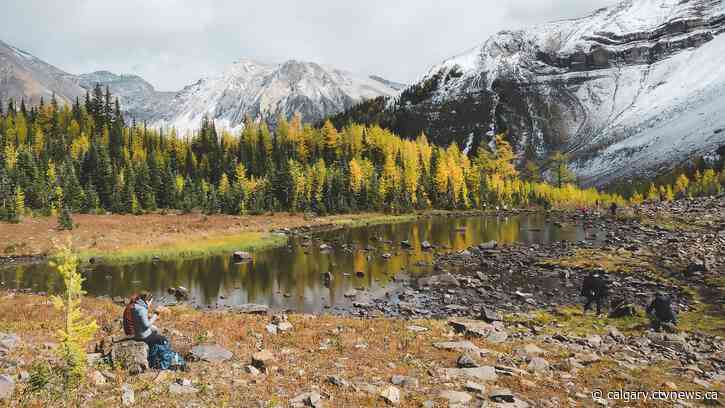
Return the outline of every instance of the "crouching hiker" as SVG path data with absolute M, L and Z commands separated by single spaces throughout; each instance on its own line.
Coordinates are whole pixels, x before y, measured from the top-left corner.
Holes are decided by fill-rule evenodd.
M 592 270 L 587 277 L 585 277 L 582 283 L 581 295 L 586 298 L 586 302 L 584 306 L 584 314 L 588 311 L 595 302 L 596 304 L 596 311 L 597 315 L 601 315 L 605 302 L 608 297 L 608 283 L 606 279 L 598 273 Z
M 646 310 L 648 316 L 650 317 L 651 325 L 654 330 L 659 332 L 663 328 L 667 331 L 675 331 L 675 327 L 677 323 L 676 315 L 674 311 L 673 311 L 671 298 L 662 292 L 658 292 L 653 300 Z
M 154 300 L 152 294 L 143 291 L 140 295 L 134 296 L 124 310 L 124 332 L 138 341 L 141 341 L 147 344 L 149 348 L 148 357 L 150 366 L 159 369 L 177 369 L 186 370 L 187 368 L 183 358 L 177 353 L 172 351 L 168 339 L 160 334 L 154 324 L 158 317 L 157 313 L 149 317 L 149 310 Z

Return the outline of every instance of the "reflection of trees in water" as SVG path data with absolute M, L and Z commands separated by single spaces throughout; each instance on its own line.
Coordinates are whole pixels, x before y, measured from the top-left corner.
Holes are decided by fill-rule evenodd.
M 89 293 L 125 296 L 146 289 L 161 294 L 170 286 L 186 286 L 197 300 L 206 304 L 215 304 L 222 293 L 226 297 L 225 304 L 258 303 L 309 310 L 319 309 L 325 303 L 337 303 L 343 300 L 343 294 L 351 288 L 384 286 L 394 275 L 404 269 L 414 273 L 425 273 L 427 269 L 413 267 L 417 260 L 432 261 L 432 253 L 421 251 L 423 241 L 457 250 L 463 249 L 475 244 L 492 240 L 509 243 L 517 241 L 547 243 L 564 239 L 573 240 L 584 237 L 582 228 L 559 228 L 547 223 L 545 215 L 528 215 L 520 217 L 427 218 L 416 222 L 355 228 L 323 233 L 308 247 L 301 247 L 301 238 L 291 237 L 289 247 L 276 248 L 255 253 L 252 263 L 235 264 L 230 256 L 218 256 L 195 260 L 177 260 L 118 267 L 98 265 L 83 272 L 87 280 L 84 286 Z M 56 291 L 61 289 L 62 284 L 57 273 L 47 265 L 27 265 L 0 269 L 0 279 L 9 287 Z M 334 249 L 328 253 L 320 253 L 319 248 L 320 241 L 333 244 Z M 324 286 L 322 273 L 332 272 L 334 279 L 328 288 Z M 401 249 L 400 244 L 404 240 L 410 241 L 411 249 Z M 386 260 L 381 257 L 386 252 L 398 255 Z M 343 250 L 343 243 L 352 245 L 353 251 Z M 356 271 L 365 272 L 363 277 L 355 276 Z M 370 252 L 364 249 L 369 245 L 376 249 Z M 465 227 L 465 232 L 456 230 Z M 393 242 L 388 244 L 380 240 Z

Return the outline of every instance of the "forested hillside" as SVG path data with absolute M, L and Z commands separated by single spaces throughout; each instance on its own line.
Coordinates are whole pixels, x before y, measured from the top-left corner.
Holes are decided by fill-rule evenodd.
M 124 122 L 118 103 L 107 90 L 96 87 L 92 94 L 70 106 L 61 106 L 54 100 L 36 107 L 16 106 L 12 101 L 3 107 L 0 124 L 0 208 L 3 219 L 15 220 L 20 216 L 35 213 L 50 215 L 67 208 L 70 212 L 92 212 L 105 211 L 137 214 L 161 209 L 202 210 L 207 213 L 238 213 L 269 211 L 308 211 L 320 214 L 366 210 L 400 212 L 426 208 L 467 209 L 490 206 L 573 205 L 611 200 L 593 190 L 582 191 L 566 183 L 570 180 L 564 159 L 560 164 L 561 170 L 555 176 L 559 189 L 542 182 L 535 165 L 528 169 L 526 179 L 521 178 L 513 165 L 514 157 L 511 147 L 499 136 L 495 152 L 481 148 L 471 159 L 454 144 L 447 148 L 431 145 L 423 134 L 415 140 L 405 140 L 377 126 L 367 127 L 353 124 L 338 131 L 329 121 L 319 128 L 302 124 L 299 115 L 288 121 L 280 117 L 278 129 L 272 133 L 266 126 L 249 120 L 238 134 L 217 131 L 212 121 L 206 120 L 191 139 L 178 138 L 174 131 L 168 133 Z

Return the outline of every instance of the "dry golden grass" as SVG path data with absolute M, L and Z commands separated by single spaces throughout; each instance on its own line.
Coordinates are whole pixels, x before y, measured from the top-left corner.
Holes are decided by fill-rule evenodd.
M 384 405 L 377 395 L 358 390 L 341 388 L 328 383 L 327 376 L 336 375 L 354 384 L 389 385 L 391 376 L 397 374 L 415 377 L 421 382 L 416 389 L 402 389 L 402 407 L 419 407 L 424 400 L 436 399 L 441 390 L 462 390 L 463 380 L 446 380 L 439 375 L 441 368 L 455 367 L 459 353 L 439 350 L 431 346 L 433 342 L 463 340 L 460 336 L 453 334 L 445 321 L 433 320 L 406 321 L 393 319 L 363 319 L 327 316 L 289 315 L 294 331 L 273 336 L 264 330 L 269 317 L 220 312 L 200 312 L 187 307 L 175 307 L 163 314 L 157 325 L 172 332 L 170 338 L 175 348 L 183 352 L 200 343 L 217 343 L 234 353 L 234 359 L 220 364 L 193 362 L 190 373 L 165 372 L 162 376 L 152 372 L 132 377 L 106 366 L 92 369 L 113 371 L 116 376 L 108 385 L 97 387 L 87 382 L 70 398 L 73 404 L 103 407 L 120 405 L 120 385 L 127 382 L 135 389 L 137 404 L 149 406 L 184 406 L 191 400 L 202 406 L 227 406 L 242 407 L 257 406 L 257 401 L 264 401 L 270 406 L 286 406 L 288 400 L 303 392 L 318 389 L 330 407 L 378 407 Z M 616 362 L 605 359 L 583 370 L 571 380 L 561 378 L 561 372 L 555 370 L 552 375 L 499 377 L 495 385 L 509 388 L 521 397 L 531 401 L 557 399 L 563 402 L 570 396 L 586 407 L 591 400 L 567 394 L 565 384 L 571 381 L 574 388 L 585 395 L 593 388 L 614 389 L 618 387 L 653 386 L 675 381 L 681 387 L 693 386 L 690 379 L 674 370 L 655 367 L 633 370 L 617 366 Z M 10 357 L 25 363 L 22 368 L 27 370 L 33 360 L 48 361 L 53 353 L 42 344 L 53 340 L 53 333 L 60 325 L 60 316 L 42 295 L 4 294 L 0 299 L 0 332 L 13 332 L 21 336 L 24 344 Z M 513 358 L 513 352 L 529 341 L 511 340 L 501 344 L 491 344 L 479 339 L 471 339 L 477 346 L 494 351 L 482 361 L 490 366 L 497 363 L 525 368 L 525 362 Z M 101 326 L 112 327 L 119 334 L 121 307 L 100 299 L 85 299 L 83 307 Z M 261 348 L 271 351 L 276 357 L 275 367 L 267 377 L 253 377 L 243 371 L 253 353 Z M 177 378 L 191 379 L 200 392 L 193 396 L 170 395 L 167 385 Z M 549 344 L 538 344 L 548 351 L 546 357 L 552 365 L 562 365 L 572 353 Z M 28 406 L 47 406 L 50 402 L 41 394 L 25 395 L 24 403 Z M 415 334 L 406 328 L 412 324 L 428 327 L 429 331 Z M 558 324 L 555 316 L 548 324 Z

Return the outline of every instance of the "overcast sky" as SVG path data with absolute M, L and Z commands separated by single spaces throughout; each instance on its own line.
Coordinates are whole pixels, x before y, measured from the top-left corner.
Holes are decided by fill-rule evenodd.
M 615 0 L 364 0 L 252 0 L 122 0 L 46 0 L 0 0 L 0 39 L 69 72 L 77 74 L 104 69 L 119 73 L 139 74 L 160 90 L 177 90 L 203 76 L 216 73 L 239 58 L 253 58 L 265 61 L 280 61 L 294 59 L 317 62 L 364 74 L 376 74 L 395 81 L 412 82 L 430 66 L 480 43 L 495 32 L 559 19 L 583 16 L 600 7 L 612 4 Z

